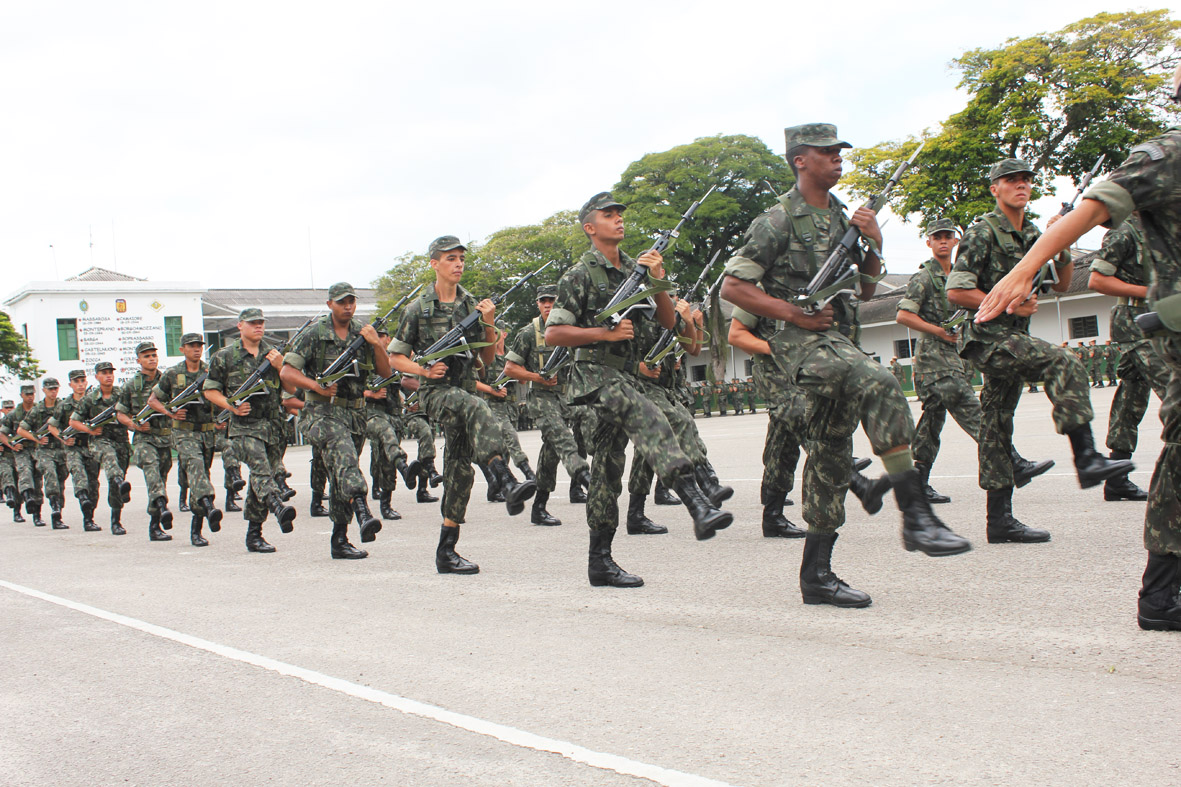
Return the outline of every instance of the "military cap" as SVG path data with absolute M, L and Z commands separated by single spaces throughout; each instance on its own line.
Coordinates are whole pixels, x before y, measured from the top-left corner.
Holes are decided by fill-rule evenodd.
M 928 223 L 925 234 L 929 237 L 939 232 L 947 231 L 952 232 L 958 235 L 962 234 L 960 229 L 951 218 L 939 218 Z
M 537 288 L 536 297 L 537 300 L 548 299 L 556 299 L 558 288 L 556 284 L 545 284 L 547 285 L 542 285 Z
M 330 286 L 328 293 L 329 300 L 336 302 L 340 301 L 347 297 L 356 297 L 356 293 L 352 285 L 346 282 L 339 282 Z
M 106 371 L 114 371 L 114 366 L 112 362 L 106 361 L 101 361 L 95 365 L 94 369 L 95 373 Z
M 615 206 L 626 210 L 626 206 L 615 200 L 611 192 L 600 192 L 589 199 L 582 207 L 579 212 L 578 216 L 580 224 L 585 223 L 591 213 L 596 210 L 604 210 Z
M 1031 175 L 1035 174 L 1033 170 L 1025 160 L 1014 158 L 1007 158 L 999 161 L 992 166 L 989 172 L 989 181 L 995 181 L 1004 176 L 1019 173 L 1028 173 Z
M 158 350 L 153 341 L 145 341 L 140 343 L 136 346 L 135 351 L 137 356 L 145 352 Z
M 0 407 L 10 409 L 15 407 L 15 403 L 14 400 L 3 400 L 2 404 L 0 404 Z
M 389 329 L 383 326 L 376 329 L 376 333 L 380 336 L 391 336 Z
M 31 394 L 35 393 L 35 385 L 32 383 L 25 383 L 20 386 L 20 390 L 21 394 Z
M 251 322 L 253 321 L 266 320 L 261 309 L 256 307 L 251 307 L 241 311 L 238 318 L 238 322 Z
M 455 236 L 447 235 L 435 239 L 429 246 L 427 255 L 433 257 L 435 254 L 450 251 L 458 248 L 466 250 L 466 246 Z
M 59 388 L 60 384 L 57 378 L 53 377 L 47 377 L 43 379 L 42 385 L 43 389 L 55 388 Z
M 852 144 L 838 139 L 836 125 L 824 123 L 811 123 L 785 128 L 786 151 L 790 151 L 799 146 L 826 147 L 838 146 L 844 148 L 851 148 Z
M 198 344 L 205 344 L 203 337 L 200 333 L 191 332 L 182 335 L 180 343 L 181 345 Z
M 86 372 L 82 369 L 76 369 L 68 372 L 68 380 L 71 382 L 77 379 L 86 379 Z

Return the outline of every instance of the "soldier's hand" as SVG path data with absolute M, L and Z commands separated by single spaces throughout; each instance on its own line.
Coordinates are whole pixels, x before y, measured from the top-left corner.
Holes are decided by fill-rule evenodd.
M 182 421 L 187 419 L 187 408 L 183 408 L 175 413 L 169 413 L 170 417 L 174 420 Z
M 272 367 L 279 369 L 282 365 L 282 361 L 283 357 L 277 349 L 271 349 L 265 357 L 271 363 Z
M 235 415 L 242 417 L 247 416 L 251 411 L 251 405 L 248 400 L 235 408 L 231 408 Z
M 987 322 L 1005 312 L 1015 314 L 1017 309 L 1024 303 L 1031 290 L 1034 274 L 1025 275 L 1015 268 L 999 280 L 985 296 L 978 309 L 974 320 L 977 324 Z
M 375 346 L 380 346 L 380 339 L 375 328 L 371 324 L 367 324 L 361 328 L 360 334 L 368 344 Z
M 1038 301 L 1036 293 L 1023 303 L 1015 308 L 1012 313 L 1020 317 L 1029 317 L 1036 313 L 1038 306 Z
M 372 398 L 380 400 L 384 400 L 388 398 L 387 389 L 383 387 L 375 392 L 366 392 L 372 394 Z
M 1048 229 L 1054 225 L 1058 221 L 1063 217 L 1059 214 L 1055 214 L 1051 216 L 1046 225 Z
M 448 368 L 447 363 L 440 362 L 432 365 L 432 366 L 424 368 L 420 376 L 430 379 L 441 379 L 447 374 Z
M 944 330 L 942 334 L 938 337 L 946 342 L 951 344 L 955 344 L 958 342 L 958 338 L 957 334 L 949 332 Z
M 625 318 L 616 326 L 607 332 L 605 340 L 609 342 L 614 342 L 627 341 L 634 338 L 634 326 L 631 320 Z
M 832 327 L 834 318 L 834 310 L 831 303 L 811 315 L 798 307 L 792 306 L 796 313 L 791 322 L 799 327 L 812 331 L 819 332 L 825 331 Z
M 692 312 L 692 321 L 699 329 L 703 327 L 704 321 L 704 316 L 703 312 L 699 309 L 694 309 Z
M 552 378 L 546 378 L 538 374 L 536 382 L 544 386 L 548 387 L 552 387 L 558 385 L 558 381 L 556 376 Z
M 485 323 L 491 324 L 494 322 L 495 306 L 491 299 L 485 298 L 477 303 L 476 308 L 481 315 L 482 319 Z
M 24 447 L 24 443 L 15 443 L 11 445 L 11 449 L 15 452 L 22 451 Z
M 654 379 L 659 377 L 659 369 L 653 370 L 645 363 L 640 361 L 639 366 L 639 370 L 642 375 Z
M 871 210 L 865 206 L 861 206 L 854 212 L 850 218 L 850 223 L 857 227 L 860 232 L 866 237 L 872 240 L 880 249 L 883 243 L 883 238 L 876 214 Z
M 66 446 L 70 447 L 75 446 L 76 438 L 72 437 L 67 437 L 63 442 Z
M 656 279 L 663 279 L 666 275 L 663 267 L 663 259 L 661 254 L 655 251 L 649 250 L 644 253 L 637 259 L 637 263 L 649 269 L 649 275 Z
M 136 425 L 136 431 L 143 432 L 150 432 L 151 428 L 150 423 L 147 421 L 143 422 L 143 423 Z
M 503 388 L 492 389 L 492 395 L 499 399 L 504 399 L 508 395 L 508 391 Z
M 335 397 L 337 394 L 338 384 L 335 382 L 328 386 L 319 385 L 319 393 L 322 395 L 328 397 Z
M 687 301 L 676 297 L 674 308 L 677 314 L 687 323 L 691 322 L 692 318 L 690 312 L 690 303 Z

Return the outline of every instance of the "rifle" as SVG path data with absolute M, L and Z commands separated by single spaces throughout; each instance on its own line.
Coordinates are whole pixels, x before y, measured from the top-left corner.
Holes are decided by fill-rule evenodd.
M 170 412 L 174 414 L 185 408 L 192 403 L 203 399 L 201 392 L 203 384 L 208 376 L 208 370 L 202 370 L 197 378 L 165 405 L 166 409 Z
M 801 294 L 795 298 L 796 304 L 809 314 L 814 314 L 840 295 L 847 293 L 861 295 L 861 276 L 858 266 L 852 263 L 850 259 L 852 248 L 862 236 L 857 226 L 850 226 L 828 258 Z M 894 188 L 925 146 L 924 140 L 907 160 L 901 163 L 879 193 L 872 195 L 864 207 L 878 213 L 890 192 Z
M 651 367 L 659 362 L 671 351 L 680 346 L 680 340 L 674 329 L 664 329 L 642 362 Z M 724 246 L 716 251 L 702 271 L 695 283 L 684 293 L 684 300 L 690 300 L 704 282 L 715 262 L 726 246 Z M 713 289 L 713 285 L 706 293 L 705 300 L 707 302 Z M 714 286 L 720 285 L 721 279 L 720 276 Z
M 235 407 L 250 398 L 266 392 L 266 387 L 264 379 L 269 370 L 273 369 L 269 360 L 264 357 L 249 377 L 227 399 L 228 404 Z M 280 354 L 286 354 L 299 338 L 318 317 L 310 317 L 286 343 L 279 348 Z M 231 411 L 227 409 L 220 414 L 216 420 L 218 424 L 230 419 Z
M 649 300 L 653 294 L 672 290 L 674 285 L 666 281 L 655 281 L 645 286 L 649 277 L 648 268 L 638 264 L 628 277 L 618 288 L 602 312 L 595 317 L 595 322 L 606 322 L 611 330 L 615 327 L 633 311 L 649 315 L 654 312 L 654 305 L 650 303 L 640 306 L 641 302 Z M 692 219 L 700 206 L 716 188 L 715 183 L 700 199 L 692 203 L 682 216 L 674 228 L 660 232 L 654 244 L 648 251 L 663 253 L 679 234 L 681 227 Z
M 367 384 L 367 389 L 375 392 L 387 387 L 392 384 L 401 381 L 402 373 L 396 371 L 385 377 L 380 377 L 377 375 L 373 375 Z
M 156 411 L 147 404 L 145 404 L 141 410 L 133 416 L 131 420 L 136 426 L 141 425 L 162 414 Z
M 84 422 L 85 426 L 90 429 L 96 429 L 108 423 L 116 421 L 116 405 L 112 404 L 91 418 Z M 59 436 L 62 440 L 77 436 L 88 436 L 71 426 L 66 426 L 68 427 L 60 432 Z
M 333 362 L 316 377 L 316 382 L 325 388 L 330 386 L 346 376 L 353 377 L 359 376 L 359 370 L 355 357 L 367 340 L 361 335 L 357 335 Z M 370 324 L 376 330 L 381 330 L 392 317 L 394 313 L 415 296 L 425 286 L 424 282 L 402 298 L 382 316 L 374 319 Z

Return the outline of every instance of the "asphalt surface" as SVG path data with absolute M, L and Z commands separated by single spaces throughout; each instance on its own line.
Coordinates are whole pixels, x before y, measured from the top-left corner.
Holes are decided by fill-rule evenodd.
M 647 581 L 642 589 L 591 588 L 586 580 L 586 527 L 581 509 L 567 502 L 564 474 L 549 508 L 565 525 L 540 529 L 486 501 L 479 477 L 458 551 L 481 565 L 479 576 L 439 576 L 432 567 L 439 521 L 437 505 L 420 505 L 402 488 L 393 497 L 404 519 L 386 523 L 366 561 L 329 560 L 328 521 L 301 514 L 289 536 L 269 522 L 264 531 L 278 553 L 248 554 L 240 515 L 231 515 L 206 549 L 188 545 L 186 517 L 178 516 L 171 543 L 148 543 L 141 477 L 133 470 L 126 536 L 84 532 L 74 503 L 67 507 L 68 532 L 14 524 L 0 511 L 0 782 L 7 785 L 204 784 L 590 785 L 726 783 L 735 785 L 1084 784 L 1181 784 L 1181 756 L 1174 741 L 1181 717 L 1181 634 L 1141 632 L 1135 624 L 1136 593 L 1144 563 L 1141 503 L 1104 503 L 1100 489 L 1079 490 L 1066 438 L 1054 434 L 1045 394 L 1026 394 L 1017 413 L 1017 447 L 1029 459 L 1054 458 L 1058 466 L 1015 495 L 1017 517 L 1054 533 L 1049 544 L 989 546 L 984 540 L 984 493 L 976 486 L 976 446 L 950 421 L 932 482 L 954 500 L 936 511 L 976 546 L 969 554 L 936 560 L 902 550 L 895 506 L 869 518 L 854 502 L 834 556 L 834 570 L 875 600 L 862 611 L 803 606 L 798 593 L 801 542 L 761 538 L 758 495 L 764 414 L 697 419 L 720 475 L 737 490 L 729 506 L 737 522 L 709 542 L 697 543 L 684 509 L 649 506 L 649 516 L 671 527 L 669 536 L 617 536 L 615 559 Z M 1146 487 L 1160 443 L 1155 399 L 1143 424 L 1134 480 Z M 588 763 L 539 749 L 528 733 L 619 758 Z M 307 507 L 306 448 L 287 453 L 300 511 Z M 371 701 L 367 689 L 435 706 L 424 717 Z M 1112 391 L 1094 390 L 1098 442 L 1102 443 Z M 111 620 L 21 591 L 27 589 L 131 619 Z M 650 780 L 599 767 L 614 762 L 631 774 L 643 764 L 667 769 Z M 486 723 L 514 728 L 508 742 L 480 726 Z M 539 436 L 521 435 L 527 453 L 536 457 Z M 473 720 L 447 724 L 447 711 Z M 293 677 L 282 664 L 314 672 Z M 855 451 L 870 455 L 860 432 Z

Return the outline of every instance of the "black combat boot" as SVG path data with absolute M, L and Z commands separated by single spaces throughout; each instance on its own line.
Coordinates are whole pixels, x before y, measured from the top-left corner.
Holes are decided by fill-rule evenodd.
M 159 513 L 154 510 L 150 512 L 149 529 L 149 540 L 153 542 L 160 541 L 168 541 L 172 540 L 171 535 L 164 532 L 160 526 L 161 522 Z
M 536 476 L 528 461 L 526 460 L 518 464 L 517 467 L 523 478 L 533 481 L 536 481 Z
M 668 489 L 658 477 L 656 480 L 653 500 L 656 505 L 660 505 L 673 506 L 682 504 L 680 499 Z
M 56 495 L 52 495 L 47 498 L 50 504 L 52 529 L 57 530 L 70 529 L 63 521 L 62 514 L 62 499 Z
M 380 501 L 379 512 L 383 520 L 401 520 L 401 514 L 392 508 L 392 491 L 383 489 Z
M 728 512 L 719 510 L 713 506 L 698 487 L 692 471 L 686 471 L 675 477 L 674 488 L 689 512 L 693 521 L 695 535 L 698 540 L 705 540 L 713 537 L 717 530 L 725 529 L 733 522 L 733 516 Z
M 163 530 L 171 530 L 173 522 L 173 515 L 167 507 L 167 499 L 163 496 L 157 498 L 154 502 L 152 508 L 158 513 L 160 526 Z
M 588 578 L 591 586 L 607 586 L 623 588 L 641 587 L 644 583 L 643 579 L 636 575 L 628 573 L 616 564 L 612 557 L 611 546 L 616 532 L 612 530 L 591 530 L 588 561 Z
M 111 515 L 110 528 L 112 535 L 122 535 L 126 534 L 126 531 L 121 524 L 121 508 L 114 509 L 111 509 Z
M 14 488 L 10 487 L 8 503 L 13 512 L 13 523 L 23 523 L 26 521 L 21 512 L 21 504 Z
M 293 531 L 293 522 L 296 517 L 297 511 L 292 507 L 286 506 L 277 491 L 272 491 L 265 501 L 268 509 L 275 518 L 279 525 L 282 533 L 289 533 Z
M 923 492 L 928 502 L 932 504 L 936 504 L 951 503 L 951 498 L 938 492 L 931 487 L 929 481 L 931 466 L 927 464 L 915 461 L 914 466 L 919 473 Z
M 208 495 L 195 502 L 199 507 L 200 514 L 208 521 L 210 531 L 215 533 L 220 531 L 221 523 L 224 515 L 222 511 L 216 508 L 213 496 Z
M 898 507 L 903 514 L 902 535 L 904 547 L 908 551 L 918 550 L 931 557 L 956 555 L 971 550 L 971 543 L 966 539 L 954 533 L 934 514 L 923 492 L 918 470 L 912 469 L 889 477 Z
M 987 490 L 987 539 L 989 543 L 1036 543 L 1047 542 L 1052 538 L 1049 531 L 1027 527 L 1012 515 L 1012 501 L 1013 487 L 1000 490 Z
M 852 464 L 854 472 L 861 472 L 867 468 L 872 464 L 872 459 L 866 458 L 861 458 L 853 457 Z
M 626 520 L 627 533 L 632 535 L 643 534 L 664 534 L 668 532 L 667 528 L 652 521 L 645 514 L 645 507 L 646 495 L 638 494 L 630 494 Z
M 849 490 L 858 498 L 866 512 L 872 515 L 877 513 L 882 509 L 884 495 L 889 491 L 891 484 L 889 477 L 885 474 L 872 481 L 858 471 L 853 471 L 850 477 Z
M 430 477 L 430 470 L 423 466 L 419 472 L 416 496 L 417 503 L 429 503 L 438 502 L 439 498 L 428 491 L 428 481 Z
M 209 542 L 202 536 L 202 526 L 203 516 L 198 513 L 193 513 L 191 524 L 191 531 L 190 540 L 192 545 L 196 547 L 201 547 L 208 546 Z
M 1024 458 L 1011 446 L 1011 460 L 1013 468 L 1015 487 L 1021 488 L 1027 485 L 1034 478 L 1046 472 L 1055 465 L 1055 460 L 1043 460 L 1035 463 Z
M 1110 460 L 1095 451 L 1092 431 L 1088 423 L 1067 433 L 1072 447 L 1077 475 L 1082 488 L 1090 488 L 1110 479 L 1126 475 L 1134 469 L 1132 462 L 1126 459 Z
M 368 557 L 367 551 L 356 548 L 347 540 L 347 532 L 348 522 L 339 524 L 333 523 L 330 554 L 332 559 L 363 559 Z
M 1181 584 L 1181 556 L 1173 554 L 1156 554 L 1149 552 L 1138 603 L 1138 623 L 1141 629 L 1158 631 L 1169 630 L 1181 631 L 1181 596 L 1179 596 L 1179 584 Z
M 241 492 L 245 486 L 245 481 L 241 478 L 240 468 L 225 468 L 224 472 L 225 486 L 227 489 L 235 493 Z
M 272 553 L 277 550 L 263 538 L 262 531 L 262 523 L 248 521 L 245 539 L 245 544 L 248 552 L 265 553 Z
M 719 508 L 722 502 L 732 497 L 734 491 L 731 487 L 719 485 L 716 475 L 711 474 L 704 463 L 694 466 L 694 477 L 698 486 L 709 500 L 712 507 Z
M 763 536 L 769 538 L 801 538 L 806 535 L 805 531 L 797 527 L 783 515 L 784 493 L 779 490 L 763 487 L 761 491 L 761 499 L 763 503 L 762 528 Z
M 548 501 L 550 493 L 547 491 L 538 490 L 534 498 L 531 513 L 531 523 L 535 525 L 546 526 L 560 526 L 562 522 L 546 510 L 546 504 Z
M 589 469 L 584 468 L 577 473 L 571 480 L 569 498 L 571 503 L 580 504 L 586 504 L 590 478 L 590 474 Z
M 275 474 L 274 479 L 280 495 L 281 500 L 285 502 L 296 495 L 296 491 L 289 486 L 286 479 L 287 475 L 283 471 Z
M 227 486 L 226 488 L 226 498 L 225 511 L 230 512 L 240 512 L 243 510 L 237 501 L 239 496 L 231 487 Z
M 1148 493 L 1129 480 L 1128 473 L 1109 478 L 1104 484 L 1104 501 L 1119 501 L 1123 500 L 1144 501 L 1148 498 Z M 1113 450 L 1110 455 L 1110 459 L 1116 461 L 1126 461 L 1131 459 L 1131 452 Z
M 79 506 L 83 516 L 83 523 L 84 531 L 89 532 L 99 532 L 102 528 L 94 521 L 94 513 L 96 506 L 95 502 L 90 499 L 88 492 L 84 491 L 77 495 Z
M 328 512 L 323 503 L 323 495 L 312 491 L 311 502 L 309 512 L 311 517 L 324 517 L 328 516 Z
M 123 477 L 118 477 L 111 482 L 118 490 L 122 501 L 125 506 L 130 502 L 131 484 Z
M 182 513 L 190 513 L 191 509 L 188 503 L 188 495 L 189 491 L 188 488 L 182 488 L 179 490 L 178 501 L 178 511 Z
M 861 591 L 853 589 L 831 571 L 831 557 L 837 533 L 825 534 L 808 531 L 806 535 L 800 571 L 800 585 L 803 602 L 810 605 L 827 604 L 848 608 L 861 608 L 871 605 L 871 599 L 869 595 Z
M 491 460 L 488 464 L 489 471 L 495 479 L 499 490 L 502 494 L 509 515 L 517 515 L 523 511 L 525 502 L 534 496 L 536 489 L 536 484 L 534 480 L 526 479 L 519 482 L 511 472 L 502 456 Z
M 437 471 L 434 465 L 434 461 L 432 458 L 423 465 L 429 479 L 429 483 L 432 489 L 438 486 L 443 482 L 443 477 Z
M 381 520 L 373 516 L 369 509 L 364 495 L 359 495 L 351 500 L 351 507 L 359 528 L 362 543 L 369 543 L 374 541 L 378 532 L 383 528 Z
M 436 553 L 436 566 L 438 573 L 475 574 L 479 572 L 478 565 L 461 557 L 455 550 L 459 535 L 459 526 L 451 527 L 444 525 L 441 529 L 440 538 Z
M 505 502 L 505 498 L 498 488 L 497 478 L 492 472 L 489 466 L 479 465 L 480 468 L 486 480 L 487 486 L 486 498 L 488 502 Z
M 371 493 L 373 501 L 380 501 L 381 497 L 381 487 L 375 480 L 371 479 L 373 482 L 371 486 Z
M 395 468 L 403 480 L 407 488 L 413 489 L 417 481 L 417 475 L 407 464 L 404 457 L 399 457 L 395 462 Z
M 31 489 L 25 492 L 25 501 L 26 513 L 30 514 L 35 527 L 42 527 L 46 526 L 46 522 L 41 518 L 41 503 L 35 502 L 34 493 Z

